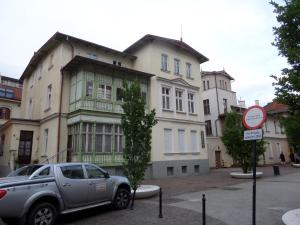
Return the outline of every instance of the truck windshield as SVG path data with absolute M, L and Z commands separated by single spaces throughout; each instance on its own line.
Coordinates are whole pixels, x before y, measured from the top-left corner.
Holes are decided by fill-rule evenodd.
M 44 165 L 28 165 L 30 166 L 25 166 L 18 169 L 12 172 L 8 175 L 8 177 L 19 176 L 29 176 L 38 169 Z

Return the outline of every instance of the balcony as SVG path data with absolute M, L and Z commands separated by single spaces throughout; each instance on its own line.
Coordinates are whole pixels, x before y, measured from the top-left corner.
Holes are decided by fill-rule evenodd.
M 96 100 L 82 99 L 70 104 L 70 112 L 72 112 L 81 109 L 83 110 L 100 111 L 115 113 L 123 113 L 122 104 L 122 102 L 113 102 L 105 100 Z

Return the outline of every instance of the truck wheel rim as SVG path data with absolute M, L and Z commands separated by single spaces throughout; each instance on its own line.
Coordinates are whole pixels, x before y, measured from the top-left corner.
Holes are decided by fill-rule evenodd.
M 34 223 L 36 225 L 47 225 L 51 224 L 53 218 L 53 214 L 51 210 L 48 208 L 43 208 L 39 210 L 38 210 L 35 216 Z
M 121 208 L 125 207 L 127 205 L 128 201 L 128 194 L 125 192 L 120 192 L 117 197 L 117 205 Z

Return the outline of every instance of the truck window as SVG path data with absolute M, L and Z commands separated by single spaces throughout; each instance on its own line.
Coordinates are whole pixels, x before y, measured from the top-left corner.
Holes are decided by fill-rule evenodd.
M 40 176 L 49 176 L 50 174 L 50 167 L 48 167 L 44 169 L 37 175 Z
M 105 176 L 103 172 L 99 169 L 98 168 L 91 165 L 87 165 L 85 166 L 88 177 L 89 178 L 91 179 L 96 178 L 104 178 Z
M 63 176 L 70 179 L 84 179 L 84 175 L 82 166 L 80 165 L 71 165 L 69 166 L 62 166 L 61 169 Z

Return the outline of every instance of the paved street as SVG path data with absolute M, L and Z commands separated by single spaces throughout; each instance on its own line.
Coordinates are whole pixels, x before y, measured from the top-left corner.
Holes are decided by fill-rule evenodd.
M 239 170 L 235 168 L 212 170 L 210 174 L 206 175 L 178 178 L 147 180 L 143 183 L 159 184 L 163 189 L 163 219 L 158 218 L 158 197 L 142 200 L 136 200 L 135 210 L 129 210 L 115 211 L 108 207 L 103 207 L 63 216 L 60 216 L 57 225 L 94 225 L 98 224 L 105 225 L 150 225 L 154 224 L 171 225 L 198 225 L 202 224 L 202 206 L 201 197 L 204 192 L 207 198 L 207 225 L 246 225 L 251 224 L 252 196 L 252 181 L 246 180 L 233 179 L 228 176 L 229 172 Z M 287 211 L 291 209 L 300 207 L 300 169 L 293 168 L 289 166 L 280 167 L 281 176 L 274 177 L 272 167 L 261 167 L 257 170 L 264 172 L 264 178 L 257 181 L 257 225 L 283 225 L 281 221 L 281 216 Z M 0 222 L 0 225 L 5 224 Z

